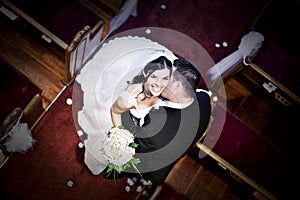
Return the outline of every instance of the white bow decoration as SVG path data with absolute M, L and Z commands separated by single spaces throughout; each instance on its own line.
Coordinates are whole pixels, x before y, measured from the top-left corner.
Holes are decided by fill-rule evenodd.
M 238 50 L 234 52 L 217 63 L 206 72 L 211 76 L 211 80 L 213 81 L 220 77 L 227 71 L 231 69 L 242 61 L 246 65 L 248 65 L 246 61 L 247 57 L 252 56 L 255 54 L 262 45 L 262 43 L 264 40 L 264 36 L 261 34 L 255 31 L 250 31 L 248 34 L 244 35 L 239 46 L 238 45 Z

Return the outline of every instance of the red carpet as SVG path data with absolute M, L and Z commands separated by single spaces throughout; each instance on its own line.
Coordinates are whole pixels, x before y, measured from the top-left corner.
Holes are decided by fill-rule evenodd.
M 128 193 L 125 190 L 126 182 L 126 178 L 119 179 L 115 181 L 92 175 L 83 162 L 83 154 L 84 150 L 78 147 L 79 138 L 77 135 L 72 114 L 72 107 L 65 103 L 67 98 L 72 98 L 72 92 L 73 86 L 71 84 L 57 100 L 49 110 L 32 133 L 37 142 L 31 150 L 24 154 L 15 154 L 3 167 L 0 171 L 0 189 L 1 199 L 45 200 L 64 199 L 83 199 L 87 200 L 92 199 L 121 199 L 135 199 L 138 193 L 135 190 Z M 166 185 L 161 195 L 160 199 L 185 199 L 182 195 L 175 191 L 170 186 Z M 67 187 L 67 181 L 73 181 L 73 187 Z

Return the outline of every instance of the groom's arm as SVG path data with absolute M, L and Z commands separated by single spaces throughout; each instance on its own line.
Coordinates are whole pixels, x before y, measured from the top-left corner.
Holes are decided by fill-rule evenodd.
M 145 122 L 146 126 L 135 126 L 130 116 L 129 112 L 122 113 L 122 124 L 129 130 L 135 133 L 135 140 L 139 145 L 135 152 L 151 152 L 163 147 L 169 143 L 177 134 L 181 123 L 197 123 L 196 121 L 191 120 L 181 117 L 187 114 L 182 113 L 180 109 L 177 109 L 165 107 L 161 107 L 157 110 L 151 110 L 148 117 L 147 121 Z M 190 147 L 196 144 L 196 143 L 201 137 L 205 132 L 208 126 L 210 120 L 211 110 L 210 96 L 204 92 L 196 93 L 199 112 L 200 117 L 198 122 L 198 128 L 191 133 L 186 129 L 187 134 L 191 134 L 195 136 L 188 136 L 194 138 L 191 142 Z M 193 111 L 183 111 L 195 115 L 195 105 L 188 109 Z M 184 126 L 189 130 L 189 125 Z
M 135 143 L 136 143 L 140 145 L 136 148 L 136 152 L 146 152 L 153 149 L 154 151 L 155 147 L 155 143 L 154 145 L 150 138 L 151 138 L 151 131 L 150 125 L 154 125 L 149 122 L 151 121 L 148 115 L 145 119 L 148 120 L 144 122 L 150 126 L 147 126 L 136 126 L 134 123 L 129 111 L 125 111 L 127 112 L 122 113 L 121 117 L 122 119 L 122 124 L 124 127 L 135 135 Z M 149 129 L 150 127 L 150 131 Z
M 194 143 L 198 141 L 205 132 L 207 128 L 210 121 L 211 111 L 211 100 L 209 95 L 205 92 L 196 92 L 197 100 L 198 101 L 200 117 L 198 130 L 196 135 Z
M 149 113 L 145 118 L 145 126 L 135 126 L 129 112 L 122 113 L 122 123 L 124 127 L 135 134 L 135 141 L 140 145 L 136 148 L 136 152 L 142 153 L 154 151 L 165 146 L 173 139 L 176 134 L 178 127 L 180 123 L 180 118 L 181 114 L 179 109 L 171 109 L 163 107 L 159 107 L 159 109 L 152 109 Z

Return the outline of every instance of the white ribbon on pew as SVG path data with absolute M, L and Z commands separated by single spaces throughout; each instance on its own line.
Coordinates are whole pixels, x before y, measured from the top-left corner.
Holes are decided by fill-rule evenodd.
M 212 81 L 214 81 L 218 78 L 219 78 L 226 72 L 232 69 L 242 62 L 246 65 L 248 65 L 246 61 L 247 57 L 250 57 L 254 55 L 262 45 L 262 43 L 264 40 L 264 36 L 259 33 L 255 31 L 250 31 L 249 33 L 244 36 L 243 37 L 239 46 L 238 45 L 238 50 L 237 50 L 217 63 L 207 71 L 208 75 L 210 75 Z
M 29 128 L 27 123 L 24 123 L 20 122 L 22 115 L 21 115 L 16 123 L 9 132 L 8 137 L 4 144 L 4 147 L 5 145 L 7 151 L 11 153 L 26 153 L 33 145 L 36 141 L 32 138 L 31 130 Z

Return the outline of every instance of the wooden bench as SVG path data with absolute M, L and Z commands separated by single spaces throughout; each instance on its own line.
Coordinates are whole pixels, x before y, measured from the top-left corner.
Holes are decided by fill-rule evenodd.
M 0 166 L 2 166 L 11 154 L 7 153 L 4 146 L 2 144 L 7 137 L 10 130 L 19 120 L 24 123 L 27 123 L 29 129 L 33 129 L 43 114 L 44 110 L 42 104 L 43 90 L 38 87 L 34 84 L 26 77 L 22 74 L 6 63 L 4 61 L 0 60 L 0 122 L 0 147 L 1 153 Z
M 21 109 L 24 113 L 23 119 L 27 122 L 30 128 L 34 127 L 38 119 L 43 111 L 42 102 L 43 90 L 38 87 L 28 78 L 22 74 L 14 68 L 6 63 L 0 59 L 0 72 L 1 76 L 0 83 L 0 120 L 2 121 L 17 107 Z
M 49 43 L 53 42 L 61 48 L 65 52 L 64 61 L 65 65 L 63 71 L 63 75 L 62 82 L 68 85 L 72 82 L 77 73 L 94 52 L 100 45 L 102 41 L 103 32 L 105 25 L 104 20 L 79 1 L 65 0 L 60 1 L 58 0 L 49 0 L 43 1 L 29 0 L 25 1 L 15 0 L 10 1 L 6 0 L 1 0 L 2 8 L 13 20 L 14 16 L 23 22 L 28 24 L 39 31 L 42 38 Z

